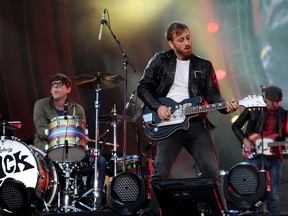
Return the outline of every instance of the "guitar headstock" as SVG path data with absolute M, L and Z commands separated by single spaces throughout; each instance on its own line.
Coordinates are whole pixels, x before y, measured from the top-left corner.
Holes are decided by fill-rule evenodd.
M 262 95 L 248 95 L 247 97 L 243 98 L 244 99 L 238 101 L 238 104 L 247 108 L 251 108 L 255 107 L 253 108 L 260 107 L 266 107 L 266 103 L 265 103 Z

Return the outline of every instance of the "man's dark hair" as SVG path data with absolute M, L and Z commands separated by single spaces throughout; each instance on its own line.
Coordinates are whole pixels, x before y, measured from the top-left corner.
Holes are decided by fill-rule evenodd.
M 189 29 L 187 25 L 184 23 L 179 21 L 175 21 L 171 23 L 167 26 L 167 27 L 165 31 L 165 36 L 167 40 L 168 41 L 174 39 L 172 38 L 174 33 L 177 35 L 181 33 L 184 29 Z
M 270 86 L 264 89 L 266 98 L 267 98 L 272 101 L 277 102 L 282 101 L 283 95 L 282 90 L 278 87 L 274 86 Z
M 57 74 L 52 76 L 51 77 L 49 82 L 51 86 L 52 82 L 56 81 L 60 81 L 62 82 L 67 86 L 72 86 L 72 82 L 70 78 L 64 74 L 60 73 Z

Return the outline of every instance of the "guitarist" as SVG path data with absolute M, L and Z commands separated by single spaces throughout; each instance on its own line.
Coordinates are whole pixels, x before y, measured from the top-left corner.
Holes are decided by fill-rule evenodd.
M 255 148 L 255 144 L 250 140 L 248 139 L 248 135 L 254 133 L 263 134 L 264 138 L 272 135 L 273 134 L 279 134 L 277 141 L 283 141 L 287 137 L 288 129 L 287 117 L 287 112 L 284 108 L 279 105 L 281 101 L 283 96 L 282 91 L 279 87 L 271 86 L 264 89 L 265 95 L 264 100 L 266 104 L 265 108 L 261 110 L 251 110 L 246 108 L 232 125 L 232 129 L 236 136 L 239 140 L 244 145 L 248 152 L 253 152 Z M 279 190 L 281 173 L 282 155 L 282 151 L 280 146 L 278 147 L 273 147 L 273 155 L 268 156 L 263 154 L 262 157 L 260 156 L 250 159 L 249 162 L 254 165 L 261 170 L 262 169 L 268 170 L 270 174 L 271 184 L 271 192 L 268 197 L 267 202 L 268 211 L 274 214 L 279 212 Z M 246 122 L 248 121 L 245 134 L 242 129 Z M 262 158 L 264 163 L 262 165 Z
M 211 62 L 192 53 L 192 38 L 188 26 L 181 22 L 176 21 L 169 24 L 165 31 L 165 35 L 171 50 L 165 52 L 157 53 L 152 57 L 145 69 L 143 75 L 138 84 L 137 94 L 144 104 L 157 113 L 158 117 L 165 121 L 169 120 L 171 116 L 170 109 L 159 101 L 158 97 L 167 97 L 172 99 L 177 102 L 181 102 L 185 99 L 192 98 L 199 96 L 202 97 L 203 103 L 217 103 L 225 101 L 220 94 L 217 78 Z M 206 115 L 189 118 L 190 127 L 186 130 L 177 130 L 166 138 L 157 141 L 157 154 L 155 160 L 155 167 L 152 179 L 167 179 L 174 163 L 181 149 L 184 148 L 193 156 L 203 177 L 208 177 L 215 178 L 223 203 L 225 210 L 227 210 L 223 192 L 222 180 L 218 168 L 218 155 L 210 132 L 214 126 L 207 119 Z M 227 108 L 218 110 L 222 113 L 227 114 L 236 111 L 239 107 L 235 100 L 227 103 Z

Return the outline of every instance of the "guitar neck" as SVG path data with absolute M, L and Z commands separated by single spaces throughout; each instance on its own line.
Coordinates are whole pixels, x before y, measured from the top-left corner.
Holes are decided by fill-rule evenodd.
M 284 145 L 288 144 L 288 141 L 279 141 L 275 142 L 272 142 L 268 143 L 268 147 L 273 147 L 282 146 L 286 146 Z
M 224 102 L 218 103 L 205 105 L 201 106 L 187 107 L 184 108 L 184 115 L 188 115 L 200 113 L 210 111 L 226 108 L 227 108 L 227 103 L 226 101 Z

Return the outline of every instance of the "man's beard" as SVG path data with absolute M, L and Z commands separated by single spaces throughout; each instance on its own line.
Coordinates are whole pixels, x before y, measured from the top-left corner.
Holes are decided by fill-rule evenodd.
M 193 53 L 189 50 L 190 51 L 186 50 L 188 51 L 183 50 L 185 51 L 180 50 L 176 50 L 176 52 L 180 55 L 181 55 L 184 60 L 189 60 L 192 54 Z

